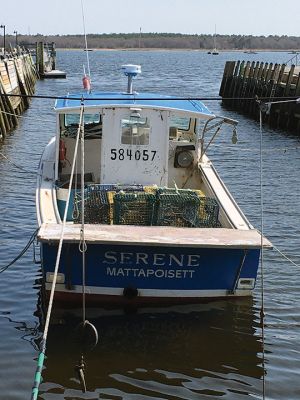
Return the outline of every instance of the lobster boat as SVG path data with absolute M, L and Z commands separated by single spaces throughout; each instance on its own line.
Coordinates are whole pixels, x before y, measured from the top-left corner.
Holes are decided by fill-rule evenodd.
M 204 299 L 250 296 L 255 286 L 261 249 L 271 247 L 271 243 L 253 228 L 225 186 L 206 153 L 221 129 L 226 126 L 233 130 L 234 137 L 237 121 L 213 114 L 202 102 L 154 93 L 138 93 L 133 90 L 133 80 L 141 71 L 140 66 L 126 65 L 121 68 L 128 79 L 126 92 L 93 92 L 89 90 L 57 99 L 55 106 L 56 118 L 56 134 L 43 151 L 38 170 L 36 198 L 44 289 L 47 295 L 55 284 L 55 301 L 74 305 L 81 301 L 83 287 L 88 304 L 161 304 L 198 302 Z

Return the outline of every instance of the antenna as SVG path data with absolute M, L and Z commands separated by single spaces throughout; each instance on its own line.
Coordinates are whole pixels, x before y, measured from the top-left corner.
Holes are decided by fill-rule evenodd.
M 85 49 L 87 60 L 88 77 L 90 82 L 91 82 L 90 66 L 89 59 L 89 55 L 87 43 L 87 39 L 85 25 L 85 20 L 84 9 L 83 0 L 81 0 L 82 15 L 83 25 L 84 34 L 85 44 Z M 85 76 L 86 78 L 86 75 Z
M 139 74 L 141 74 L 141 66 L 139 65 L 127 64 L 122 66 L 121 68 L 123 72 L 128 78 L 128 82 L 127 93 L 130 94 L 134 94 L 133 91 L 133 86 L 132 82 L 133 78 L 137 76 Z

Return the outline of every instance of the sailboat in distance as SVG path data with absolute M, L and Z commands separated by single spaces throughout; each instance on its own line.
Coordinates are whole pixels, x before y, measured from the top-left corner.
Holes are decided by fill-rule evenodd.
M 208 54 L 217 55 L 219 55 L 219 53 L 217 49 L 216 42 L 216 24 L 215 27 L 215 31 L 213 39 L 214 46 L 212 51 L 209 51 Z

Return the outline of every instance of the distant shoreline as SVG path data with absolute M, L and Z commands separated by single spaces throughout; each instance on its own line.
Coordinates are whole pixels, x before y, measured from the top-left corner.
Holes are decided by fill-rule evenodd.
M 87 48 L 108 51 L 118 50 L 131 51 L 151 51 L 168 50 L 172 51 L 191 50 L 202 52 L 207 52 L 215 47 L 220 51 L 300 51 L 300 37 L 296 36 L 285 36 L 271 35 L 267 36 L 235 35 L 228 35 L 194 34 L 194 35 L 175 33 L 135 33 L 87 34 Z M 79 49 L 85 47 L 85 40 L 83 35 L 50 35 L 46 36 L 42 35 L 24 35 L 18 34 L 18 42 L 21 46 L 32 45 L 40 41 L 47 43 L 54 42 L 57 48 L 62 49 Z M 7 35 L 7 42 L 15 43 L 15 37 L 11 35 Z
M 88 50 L 89 52 L 96 51 L 108 51 L 106 52 L 115 51 L 127 51 L 131 52 L 142 51 L 158 51 L 156 52 L 170 51 L 174 52 L 179 51 L 190 51 L 204 53 L 208 53 L 211 49 L 205 49 L 183 48 L 89 48 Z M 290 52 L 297 52 L 297 54 L 300 54 L 300 50 L 294 49 L 275 49 L 269 48 L 271 49 L 218 49 L 218 53 L 234 52 L 232 53 L 245 53 L 252 52 L 258 53 L 271 52 L 281 52 L 285 53 Z M 85 48 L 71 48 L 57 47 L 56 50 L 63 51 L 85 51 Z

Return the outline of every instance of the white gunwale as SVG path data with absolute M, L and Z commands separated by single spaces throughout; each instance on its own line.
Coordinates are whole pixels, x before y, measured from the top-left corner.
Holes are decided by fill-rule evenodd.
M 240 230 L 221 228 L 187 228 L 156 226 L 109 225 L 105 225 L 85 224 L 85 239 L 87 243 L 100 244 L 113 244 L 158 246 L 183 247 L 227 248 L 248 248 L 257 249 L 261 247 L 261 235 L 257 230 L 253 229 L 240 231 Z M 42 242 L 58 242 L 61 236 L 62 225 L 56 224 L 47 224 L 43 223 L 41 227 L 38 236 L 38 240 Z M 64 235 L 64 242 L 69 243 L 79 243 L 81 224 L 69 224 L 65 226 Z M 264 237 L 263 244 L 264 248 L 272 248 L 271 243 Z

